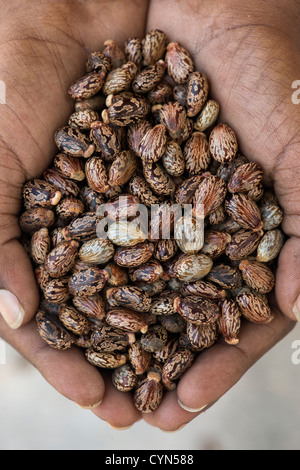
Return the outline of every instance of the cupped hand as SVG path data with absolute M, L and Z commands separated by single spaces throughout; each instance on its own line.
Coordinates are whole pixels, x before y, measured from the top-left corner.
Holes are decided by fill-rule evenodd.
M 0 105 L 0 309 L 3 317 L 0 322 L 0 336 L 8 342 L 36 367 L 50 384 L 66 397 L 82 406 L 91 407 L 102 401 L 101 406 L 97 408 L 97 415 L 117 427 L 129 426 L 140 417 L 127 396 L 110 391 L 110 382 L 85 360 L 79 350 L 59 352 L 48 347 L 39 337 L 33 317 L 38 307 L 39 295 L 29 259 L 19 241 L 20 233 L 18 218 L 22 201 L 22 187 L 25 181 L 40 176 L 49 165 L 55 153 L 54 132 L 65 124 L 75 107 L 67 93 L 69 86 L 79 77 L 84 75 L 86 59 L 89 51 L 102 49 L 105 40 L 113 39 L 122 45 L 129 36 L 143 37 L 146 19 L 147 1 L 121 0 L 108 1 L 92 0 L 85 2 L 74 0 L 59 1 L 37 0 L 31 1 L 13 0 L 8 3 L 1 0 L 0 45 L 0 78 L 6 89 L 6 104 Z
M 168 393 L 159 409 L 144 418 L 151 424 L 165 430 L 174 430 L 196 417 L 202 409 L 207 409 L 231 388 L 256 361 L 284 337 L 295 326 L 295 320 L 300 320 L 300 304 L 296 304 L 300 291 L 300 173 L 298 157 L 300 146 L 300 106 L 292 103 L 292 83 L 300 77 L 300 48 L 298 31 L 300 19 L 300 10 L 298 2 L 292 0 L 285 2 L 236 1 L 208 0 L 152 0 L 149 11 L 147 29 L 155 27 L 164 30 L 171 40 L 178 41 L 190 51 L 195 60 L 197 69 L 207 74 L 211 85 L 211 95 L 221 103 L 220 121 L 230 125 L 237 133 L 241 153 L 262 166 L 266 175 L 265 183 L 274 186 L 278 200 L 285 212 L 283 228 L 288 238 L 279 257 L 275 294 L 272 304 L 274 311 L 274 320 L 268 325 L 254 325 L 248 322 L 242 326 L 239 345 L 230 346 L 220 342 L 199 355 L 193 366 L 182 377 L 176 391 Z

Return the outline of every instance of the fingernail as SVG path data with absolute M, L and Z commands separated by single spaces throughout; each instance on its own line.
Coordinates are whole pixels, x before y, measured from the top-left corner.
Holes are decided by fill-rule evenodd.
M 186 411 L 193 413 L 198 413 L 202 411 L 208 406 L 207 404 L 201 407 L 196 409 L 192 408 L 189 407 L 185 405 L 178 399 L 178 403 L 182 409 L 184 409 Z
M 109 423 L 108 423 L 110 427 L 114 429 L 114 430 L 123 431 L 131 428 L 132 426 L 132 425 L 125 427 L 118 427 L 114 426 Z
M 163 432 L 171 433 L 175 433 L 181 430 L 186 427 L 186 425 L 189 423 L 186 423 L 182 425 L 178 428 L 174 430 L 170 431 L 165 431 Z
M 87 410 L 91 410 L 99 406 L 101 405 L 99 404 L 101 404 L 103 400 L 101 398 L 101 400 L 93 405 L 81 405 L 77 403 L 81 408 Z
M 20 327 L 23 321 L 24 315 L 25 314 L 24 310 L 16 296 L 10 292 L 4 289 L 0 289 L 0 312 L 2 316 L 5 321 L 12 329 L 16 329 Z
M 296 321 L 300 322 L 300 296 L 299 296 L 296 301 L 293 307 L 293 312 L 296 318 Z

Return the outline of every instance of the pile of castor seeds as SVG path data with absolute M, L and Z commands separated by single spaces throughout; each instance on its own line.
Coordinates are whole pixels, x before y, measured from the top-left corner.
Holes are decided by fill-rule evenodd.
M 165 391 L 175 389 L 181 376 L 205 350 L 222 340 L 232 347 L 239 342 L 239 334 L 244 322 L 269 323 L 273 318 L 267 296 L 274 288 L 276 260 L 284 242 L 284 235 L 280 228 L 283 215 L 272 189 L 264 187 L 262 167 L 240 154 L 236 134 L 230 126 L 219 121 L 220 105 L 210 95 L 209 81 L 205 73 L 198 71 L 189 52 L 179 42 L 170 42 L 162 30 L 150 30 L 143 39 L 129 38 L 122 48 L 113 40 L 106 41 L 101 51 L 90 52 L 86 64 L 86 74 L 66 90 L 74 103 L 74 110 L 66 126 L 57 130 L 54 137 L 58 151 L 51 166 L 40 177 L 26 183 L 23 192 L 24 207 L 20 219 L 22 242 L 31 259 L 40 291 L 40 306 L 35 318 L 40 336 L 52 347 L 61 350 L 73 347 L 81 348 L 88 361 L 99 369 L 112 369 L 112 381 L 117 389 L 124 392 L 132 391 L 134 403 L 138 410 L 147 413 L 159 408 Z M 149 224 L 138 223 L 141 207 L 146 208 Z M 190 207 L 190 213 L 179 216 L 173 208 Z M 170 235 L 166 237 L 164 229 L 169 227 Z

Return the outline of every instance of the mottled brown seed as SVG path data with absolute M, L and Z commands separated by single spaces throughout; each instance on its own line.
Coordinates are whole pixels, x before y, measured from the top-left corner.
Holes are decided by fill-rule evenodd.
M 218 336 L 218 332 L 216 322 L 214 323 L 202 325 L 198 325 L 188 322 L 187 327 L 187 336 L 189 341 L 191 345 L 192 350 L 199 352 L 209 348 L 214 345 L 216 341 Z
M 100 151 L 102 156 L 106 160 L 110 161 L 114 159 L 115 154 L 121 151 L 121 144 L 118 138 L 117 132 L 109 125 L 97 120 L 96 122 L 92 123 L 91 127 L 90 136 L 91 141 L 93 141 L 98 151 Z
M 189 255 L 197 254 L 203 247 L 204 241 L 204 228 L 203 221 L 192 216 L 184 216 L 175 221 L 174 238 L 179 249 L 184 253 Z
M 50 228 L 55 222 L 55 217 L 54 212 L 50 209 L 45 208 L 41 207 L 37 207 L 32 209 L 27 210 L 21 214 L 19 221 L 20 229 L 25 233 L 30 235 L 39 230 L 43 228 Z
M 142 157 L 143 161 L 149 163 L 158 161 L 162 156 L 166 150 L 167 140 L 166 130 L 165 126 L 161 124 L 157 124 L 157 125 L 147 131 L 141 140 L 139 146 L 138 154 Z
M 208 324 L 213 323 L 217 320 L 220 314 L 220 310 L 217 304 L 210 300 L 196 296 L 189 295 L 184 297 L 179 296 L 175 298 L 174 303 L 174 308 L 175 312 L 179 313 L 184 319 L 191 323 L 198 325 L 204 325 Z
M 201 180 L 195 192 L 193 200 L 194 206 L 192 212 L 195 217 L 205 217 L 216 210 L 224 202 L 226 195 L 227 190 L 226 183 L 222 179 L 215 175 L 213 175 L 209 172 L 205 172 L 207 173 L 201 175 Z
M 167 331 L 163 326 L 159 325 L 152 325 L 141 337 L 140 341 L 142 348 L 151 353 L 155 351 L 159 351 L 166 343 L 168 339 L 168 335 Z
M 181 377 L 184 372 L 192 365 L 194 359 L 195 353 L 188 349 L 180 349 L 174 353 L 170 358 L 168 358 L 163 367 L 162 376 L 162 381 L 166 388 L 170 390 L 176 388 L 176 384 L 173 382 Z
M 91 335 L 91 340 L 92 346 L 94 350 L 102 352 L 106 352 L 121 351 L 125 349 L 130 343 L 135 341 L 135 336 L 124 331 L 118 328 L 103 324 L 96 329 Z
M 228 184 L 228 190 L 232 193 L 243 192 L 247 192 L 251 190 L 259 184 L 261 183 L 263 176 L 263 171 L 261 167 L 257 163 L 253 162 L 249 162 L 242 165 L 237 168 L 230 178 Z
M 96 121 L 99 120 L 99 114 L 95 111 L 88 109 L 84 110 L 76 111 L 70 116 L 68 123 L 69 126 L 77 128 L 81 130 L 88 130 L 91 128 L 91 124 Z
M 133 62 L 127 62 L 120 67 L 115 68 L 108 73 L 104 83 L 102 89 L 103 94 L 107 95 L 120 93 L 128 89 L 138 70 L 137 65 Z
M 155 244 L 153 255 L 156 259 L 162 262 L 168 261 L 170 259 L 177 253 L 178 249 L 177 243 L 174 239 L 170 238 L 171 239 L 166 239 L 158 240 Z
M 90 188 L 97 192 L 102 193 L 106 193 L 109 188 L 107 171 L 104 163 L 102 159 L 97 156 L 95 156 L 88 159 L 85 165 L 85 172 L 87 181 Z
M 93 51 L 89 53 L 86 63 L 86 69 L 88 73 L 93 72 L 98 72 L 102 73 L 110 70 L 111 68 L 111 60 L 99 51 Z
M 140 312 L 149 312 L 151 305 L 151 300 L 143 290 L 136 286 L 127 285 L 123 286 L 109 288 L 106 292 L 107 303 L 113 307 L 115 306 L 122 307 Z
M 102 54 L 108 59 L 113 69 L 122 66 L 126 61 L 126 57 L 124 52 L 119 46 L 116 41 L 112 40 L 113 39 L 109 39 L 104 42 L 104 49 L 102 50 Z
M 108 353 L 95 351 L 93 348 L 88 348 L 85 353 L 88 361 L 93 365 L 100 368 L 109 369 L 114 369 L 121 366 L 127 362 L 127 358 L 126 354 L 122 354 L 115 352 Z
M 23 199 L 25 207 L 29 209 L 36 207 L 49 207 L 57 205 L 61 199 L 62 195 L 60 191 L 57 188 L 57 187 L 51 184 L 46 181 L 39 179 L 34 179 L 24 184 L 23 191 Z
M 186 326 L 187 322 L 186 321 L 181 315 L 177 313 L 172 313 L 174 314 L 159 316 L 159 321 L 169 333 L 174 334 L 181 334 L 186 330 Z
M 71 180 L 59 171 L 55 169 L 50 168 L 43 172 L 43 176 L 46 181 L 50 183 L 58 189 L 64 197 L 72 196 L 75 197 L 79 196 L 80 190 L 78 184 Z
M 66 330 L 55 315 L 52 315 L 41 310 L 38 310 L 35 317 L 38 331 L 43 340 L 50 346 L 55 349 L 61 350 L 65 350 L 71 347 L 75 340 L 74 335 Z
M 141 375 L 145 373 L 148 369 L 150 365 L 152 357 L 151 353 L 150 353 L 143 349 L 140 343 L 140 341 L 136 341 L 136 342 L 130 345 L 128 349 L 128 353 L 129 361 L 134 370 L 137 375 Z
M 118 246 L 128 247 L 133 246 L 145 241 L 147 238 L 147 234 L 143 232 L 142 228 L 134 221 L 121 220 L 116 222 L 111 223 L 108 228 L 107 235 L 108 239 L 113 243 Z
M 205 104 L 201 112 L 197 118 L 195 120 L 194 124 L 194 128 L 198 131 L 203 132 L 205 131 L 215 124 L 215 123 L 218 118 L 220 110 L 220 106 L 218 102 L 214 100 L 210 99 L 209 99 Z
M 284 235 L 282 231 L 278 229 L 272 229 L 274 230 L 267 231 L 262 238 L 257 248 L 257 255 L 256 257 L 257 261 L 264 262 L 266 263 L 275 259 L 279 254 L 281 250 L 284 243 Z
M 95 212 L 88 212 L 72 220 L 69 225 L 65 227 L 62 231 L 62 235 L 66 240 L 73 239 L 83 241 L 91 238 L 95 238 L 96 234 L 97 220 Z
M 91 72 L 79 79 L 69 88 L 68 93 L 74 100 L 80 100 L 90 98 L 97 94 L 101 89 L 103 85 L 105 76 L 104 72 L 101 73 Z
M 162 348 L 152 353 L 154 359 L 160 363 L 162 364 L 166 362 L 166 360 L 170 357 L 176 352 L 178 345 L 178 339 L 174 338 L 170 338 Z
M 73 157 L 81 157 L 88 158 L 94 153 L 95 149 L 94 145 L 89 141 L 85 135 L 76 128 L 68 126 L 66 126 L 57 130 L 54 137 L 56 145 L 61 152 Z
M 102 290 L 108 279 L 109 275 L 104 269 L 100 269 L 95 267 L 92 267 L 85 270 L 75 273 L 70 276 L 68 285 L 71 295 L 76 296 L 87 296 L 94 295 L 98 292 Z
M 263 263 L 256 261 L 244 259 L 239 263 L 239 269 L 241 270 L 242 276 L 245 282 L 250 288 L 263 294 L 269 293 L 274 287 L 275 283 L 275 277 L 273 273 L 270 268 Z
M 154 247 L 153 243 L 149 242 L 143 242 L 145 243 L 140 243 L 132 247 L 128 247 L 120 248 L 115 252 L 114 260 L 118 265 L 123 267 L 130 268 L 139 266 L 147 262 L 152 256 L 154 251 Z
M 255 231 L 259 231 L 263 228 L 263 223 L 261 219 L 261 215 L 260 210 L 255 202 L 243 193 L 237 193 L 232 196 L 231 199 L 225 202 L 225 208 L 230 217 L 238 223 L 241 227 L 245 229 L 249 229 Z
M 169 138 L 166 144 L 166 148 L 164 153 L 162 156 L 162 163 L 165 170 L 172 176 L 180 176 L 184 174 L 185 168 L 185 161 L 183 153 L 181 147 L 178 143 L 173 140 Z
M 236 135 L 234 131 L 226 124 L 218 124 L 212 131 L 209 139 L 210 151 L 213 158 L 217 161 L 221 163 L 231 162 L 235 158 L 238 149 L 238 145 Z
M 233 234 L 232 233 L 231 242 L 227 246 L 225 252 L 228 257 L 233 260 L 241 260 L 245 258 L 254 253 L 258 246 L 263 235 L 263 231 L 255 231 L 242 229 Z
M 188 51 L 182 46 L 177 42 L 172 42 L 168 44 L 165 59 L 167 65 L 168 71 L 169 76 L 173 79 L 175 83 L 180 84 L 187 82 L 189 75 L 194 72 L 194 63 L 192 58 Z
M 84 262 L 92 264 L 103 265 L 110 261 L 114 255 L 114 247 L 112 243 L 106 239 L 96 238 L 91 240 L 85 241 L 80 248 L 78 254 L 79 258 Z
M 109 185 L 123 185 L 127 183 L 131 178 L 134 174 L 137 168 L 137 160 L 135 155 L 130 150 L 126 150 L 116 154 L 114 159 L 110 167 L 108 174 L 108 181 Z
M 194 132 L 190 138 L 186 142 L 184 146 L 184 151 L 185 165 L 186 169 L 190 175 L 199 174 L 208 169 L 211 159 L 209 150 L 209 146 L 207 138 L 205 134 L 200 132 Z
M 59 304 L 66 303 L 70 299 L 71 295 L 68 287 L 69 277 L 66 277 L 58 279 L 53 279 L 45 284 L 43 292 L 45 299 L 50 302 L 55 304 Z
M 83 181 L 85 178 L 84 168 L 84 164 L 82 160 L 78 158 L 71 157 L 65 154 L 61 153 L 55 156 L 54 161 L 54 167 L 67 178 L 72 179 L 76 181 Z
M 45 267 L 51 277 L 59 278 L 65 276 L 70 270 L 73 266 L 75 262 L 76 257 L 78 253 L 79 243 L 73 240 L 69 242 L 67 241 L 61 243 L 57 246 L 51 250 L 46 259 L 45 263 Z
M 226 342 L 231 345 L 235 345 L 239 343 L 238 335 L 240 330 L 241 324 L 241 313 L 237 304 L 234 299 L 225 299 L 221 300 L 219 304 L 221 313 L 218 323 L 220 333 L 224 338 Z
M 81 196 L 86 208 L 87 212 L 96 212 L 99 205 L 106 203 L 105 202 L 104 194 L 98 193 L 90 188 L 89 186 L 84 186 L 81 190 Z
M 138 312 L 131 310 L 127 308 L 115 308 L 108 311 L 106 317 L 106 322 L 110 325 L 121 329 L 127 332 L 137 333 L 142 332 L 140 333 L 145 333 L 149 327 L 143 318 Z
M 219 287 L 208 281 L 199 280 L 193 282 L 183 283 L 180 288 L 180 291 L 183 296 L 189 295 L 198 296 L 209 299 L 215 301 L 221 300 L 227 297 L 227 291 Z
M 150 312 L 155 315 L 171 315 L 175 313 L 174 306 L 174 301 L 177 296 L 178 296 L 177 292 L 171 292 L 167 290 L 166 290 L 158 296 L 153 298 Z
M 112 124 L 118 126 L 127 126 L 137 121 L 137 120 L 145 118 L 149 114 L 150 110 L 150 105 L 148 101 L 143 97 L 122 97 L 108 108 L 102 117 L 104 122 Z
M 107 272 L 109 274 L 109 278 L 107 282 L 109 286 L 120 286 L 128 284 L 129 281 L 127 269 L 123 268 L 112 261 L 107 264 L 104 268 Z
M 147 95 L 147 97 L 151 105 L 164 104 L 171 100 L 173 95 L 173 91 L 171 85 L 166 81 L 163 78 L 160 83 L 157 84 Z
M 152 65 L 157 61 L 164 57 L 166 50 L 167 42 L 168 40 L 166 35 L 163 31 L 156 29 L 151 29 L 146 35 L 142 42 L 143 65 L 147 66 Z
M 164 272 L 163 268 L 159 261 L 154 259 L 152 259 L 137 267 L 129 268 L 129 277 L 132 283 L 147 282 L 152 283 L 161 278 Z
M 180 280 L 186 282 L 193 282 L 203 278 L 208 275 L 213 266 L 213 262 L 211 258 L 203 254 L 196 254 L 192 255 L 183 255 L 175 262 L 174 269 L 175 276 Z
M 100 294 L 96 294 L 92 296 L 75 296 L 72 298 L 72 302 L 75 308 L 89 318 L 94 319 L 103 320 L 106 314 L 105 305 L 104 299 L 102 298 Z
M 142 139 L 147 132 L 152 129 L 152 127 L 149 121 L 144 119 L 142 119 L 137 121 L 137 122 L 130 125 L 129 126 L 127 132 L 127 142 L 130 150 L 131 150 L 139 157 L 141 157 L 140 150 L 140 143 Z
M 207 276 L 207 280 L 216 284 L 224 289 L 234 289 L 242 285 L 242 277 L 240 271 L 236 267 L 224 264 L 218 264 L 213 266 Z
M 231 241 L 231 235 L 225 232 L 216 231 L 210 230 L 206 230 L 204 236 L 204 243 L 201 252 L 212 258 L 213 260 L 224 254 L 227 246 Z
M 194 117 L 200 112 L 204 105 L 207 99 L 209 91 L 209 85 L 207 76 L 205 74 L 198 71 L 195 71 L 189 75 L 187 83 L 186 101 L 187 115 L 189 117 Z
M 122 392 L 128 392 L 132 390 L 136 387 L 138 380 L 136 373 L 134 372 L 129 364 L 124 364 L 113 371 L 112 376 L 112 380 L 113 384 L 117 389 L 118 390 Z
M 126 39 L 124 46 L 124 50 L 127 60 L 134 63 L 140 68 L 142 64 L 143 59 L 142 46 L 142 40 L 139 38 L 133 37 Z
M 180 139 L 185 130 L 187 118 L 185 109 L 180 103 L 171 101 L 163 105 L 159 110 L 159 117 L 160 123 L 166 126 L 169 136 L 173 139 Z
M 175 191 L 176 187 L 175 183 L 171 176 L 166 172 L 160 163 L 154 162 L 149 163 L 143 162 L 143 173 L 146 180 L 152 189 L 156 194 L 166 196 L 171 194 Z
M 277 200 L 274 194 L 267 190 L 264 196 L 259 203 L 259 208 L 261 213 L 261 217 L 263 222 L 263 229 L 267 231 L 272 230 L 278 227 L 281 223 L 283 219 L 283 211 L 279 205 Z
M 46 228 L 42 228 L 34 233 L 31 239 L 31 256 L 35 263 L 40 264 L 44 263 L 48 254 L 50 250 L 51 242 L 49 234 L 49 230 Z
M 89 322 L 85 316 L 81 313 L 77 311 L 74 307 L 67 305 L 62 304 L 59 309 L 59 318 L 62 323 L 66 329 L 77 335 L 86 335 L 90 330 L 90 326 Z
M 160 204 L 160 198 L 154 194 L 153 194 L 151 186 L 147 182 L 142 176 L 136 175 L 129 181 L 128 188 L 129 192 L 133 195 L 139 197 L 140 203 L 150 208 L 153 204 Z
M 135 391 L 134 396 L 134 404 L 136 408 L 140 411 L 144 413 L 149 413 L 154 411 L 158 408 L 161 403 L 163 395 L 163 387 L 160 381 L 160 374 L 151 371 L 147 373 L 147 378 L 142 381 L 142 382 Z
M 71 220 L 81 215 L 85 210 L 84 204 L 83 204 L 81 200 L 73 197 L 65 197 L 56 207 L 56 212 L 58 216 L 62 219 L 67 220 Z
M 134 78 L 132 82 L 132 89 L 135 93 L 139 93 L 143 94 L 148 93 L 160 82 L 165 73 L 166 65 L 163 60 L 158 60 L 154 65 L 150 65 L 138 73 Z
M 273 315 L 269 306 L 259 295 L 251 292 L 246 292 L 238 295 L 235 299 L 240 309 L 242 314 L 245 318 L 251 322 L 256 323 L 266 324 L 270 323 L 273 319 Z
M 186 204 L 191 204 L 195 193 L 202 179 L 202 175 L 196 175 L 189 178 L 182 183 L 176 190 L 175 197 L 176 202 L 182 206 Z

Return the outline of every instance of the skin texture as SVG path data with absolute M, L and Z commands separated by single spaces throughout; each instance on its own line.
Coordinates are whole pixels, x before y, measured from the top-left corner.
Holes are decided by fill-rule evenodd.
M 300 118 L 299 107 L 292 103 L 292 83 L 300 77 L 299 25 L 300 9 L 296 1 L 265 1 L 177 0 L 127 1 L 125 9 L 122 0 L 106 1 L 12 1 L 8 3 L 1 1 L 0 56 L 0 76 L 7 88 L 7 105 L 1 106 L 0 123 L 0 287 L 11 291 L 18 297 L 25 310 L 24 326 L 12 331 L 0 318 L 0 335 L 32 363 L 58 392 L 82 406 L 90 406 L 103 400 L 93 411 L 100 418 L 117 427 L 129 426 L 142 417 L 133 406 L 130 397 L 114 389 L 105 373 L 102 378 L 95 368 L 88 364 L 79 350 L 56 351 L 47 346 L 38 335 L 33 318 L 38 305 L 38 292 L 29 260 L 17 240 L 20 235 L 18 224 L 22 187 L 25 181 L 42 173 L 56 153 L 52 135 L 58 127 L 64 125 L 72 110 L 72 104 L 66 92 L 71 83 L 83 74 L 87 52 L 101 47 L 106 38 L 114 38 L 121 46 L 128 36 L 143 37 L 147 29 L 156 28 L 163 29 L 171 40 L 179 41 L 194 57 L 197 69 L 206 73 L 210 81 L 212 96 L 221 103 L 221 119 L 237 132 L 241 153 L 262 165 L 266 174 L 265 183 L 274 185 L 278 199 L 285 212 L 283 227 L 289 238 L 280 254 L 275 295 L 273 301 L 275 320 L 268 325 L 243 324 L 239 344 L 231 347 L 222 342 L 201 354 L 193 366 L 180 381 L 177 390 L 167 393 L 160 408 L 145 417 L 147 422 L 164 430 L 175 430 L 200 414 L 185 411 L 178 405 L 178 398 L 186 406 L 193 409 L 210 406 L 232 387 L 255 362 L 287 334 L 294 326 L 293 304 L 300 292 L 300 204 L 300 173 L 298 161 Z

